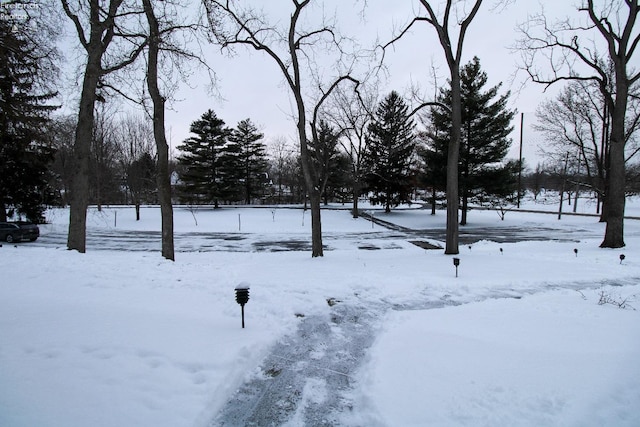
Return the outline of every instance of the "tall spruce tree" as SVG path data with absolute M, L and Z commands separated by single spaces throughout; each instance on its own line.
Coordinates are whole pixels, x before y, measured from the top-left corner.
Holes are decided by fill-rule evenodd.
M 507 104 L 510 93 L 498 96 L 499 84 L 486 90 L 487 74 L 481 70 L 479 58 L 475 57 L 461 69 L 462 121 L 462 131 L 459 158 L 459 191 L 462 202 L 461 226 L 466 224 L 469 201 L 483 202 L 487 200 L 508 199 L 516 189 L 516 177 L 518 166 L 516 162 L 503 163 L 512 141 L 508 136 L 514 128 L 510 125 L 516 111 L 507 110 Z M 446 161 L 451 124 L 451 115 L 441 109 L 433 108 L 429 111 L 431 124 L 426 133 L 429 148 L 424 153 L 428 175 L 434 180 L 432 185 L 437 188 L 441 188 L 445 185 L 441 180 L 445 177 L 440 173 Z M 451 88 L 441 89 L 438 101 L 446 105 L 451 106 Z
M 412 189 L 412 174 L 410 168 L 411 159 L 414 153 L 415 145 L 414 123 L 409 114 L 407 105 L 397 92 L 393 91 L 378 106 L 374 118 L 368 127 L 367 140 L 367 148 L 364 161 L 365 168 L 368 172 L 366 179 L 369 191 L 372 193 L 370 199 L 373 204 L 382 204 L 387 212 L 402 203 L 409 203 Z
M 237 157 L 229 149 L 229 137 L 232 133 L 231 129 L 225 127 L 225 122 L 217 116 L 213 110 L 209 110 L 191 124 L 190 132 L 195 135 L 185 140 L 178 148 L 184 153 L 177 158 L 181 169 L 179 176 L 182 183 L 179 188 L 181 201 L 195 204 L 212 203 L 218 209 L 220 201 L 227 201 L 237 196 Z
M 39 222 L 43 220 L 44 205 L 51 192 L 48 185 L 48 165 L 53 159 L 54 152 L 48 141 L 46 128 L 49 122 L 49 113 L 57 107 L 46 104 L 56 95 L 39 85 L 48 67 L 43 63 L 46 59 L 41 45 L 22 31 L 30 31 L 8 19 L 0 19 L 0 221 L 5 221 L 12 213 L 24 214 L 30 221 Z
M 258 128 L 252 123 L 250 119 L 246 119 L 239 122 L 237 126 L 232 132 L 229 140 L 237 146 L 237 160 L 239 165 L 238 174 L 239 182 L 242 186 L 242 192 L 243 198 L 246 204 L 250 204 L 255 197 L 259 197 L 265 194 L 268 181 L 268 171 L 269 165 L 266 153 L 266 146 L 263 142 L 264 135 L 258 132 Z

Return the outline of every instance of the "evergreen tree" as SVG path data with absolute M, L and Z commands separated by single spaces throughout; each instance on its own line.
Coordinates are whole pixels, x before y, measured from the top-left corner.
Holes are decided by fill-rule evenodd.
M 238 164 L 237 159 L 227 145 L 231 130 L 225 126 L 225 122 L 216 115 L 214 111 L 208 110 L 200 119 L 193 122 L 190 128 L 190 132 L 196 135 L 186 139 L 178 148 L 185 154 L 178 157 L 181 172 L 179 176 L 181 182 L 180 191 L 180 199 L 188 203 L 213 203 L 217 209 L 220 201 L 227 201 L 233 198 L 236 194 Z
M 442 148 L 432 142 L 430 135 L 434 132 L 439 132 L 430 125 L 426 125 L 429 126 L 428 130 L 419 132 L 418 135 L 419 143 L 416 149 L 417 155 L 421 162 L 418 173 L 418 182 L 421 187 L 429 189 L 431 192 L 427 199 L 431 204 L 431 214 L 435 215 L 439 198 L 439 194 L 446 191 L 446 186 L 447 172 L 446 168 L 447 164 L 447 152 L 437 151 Z
M 510 123 L 516 111 L 507 110 L 508 93 L 498 97 L 499 84 L 486 90 L 487 74 L 481 70 L 479 58 L 475 58 L 461 68 L 462 114 L 462 134 L 459 159 L 459 188 L 462 205 L 461 225 L 467 224 L 468 203 L 472 201 L 481 202 L 498 198 L 506 199 L 511 196 L 516 189 L 518 164 L 511 162 L 503 163 L 511 143 L 508 136 L 513 129 Z M 429 148 L 424 155 L 427 166 L 427 175 L 433 179 L 433 185 L 438 188 L 443 187 L 441 172 L 446 161 L 451 123 L 450 114 L 442 109 L 432 108 L 430 112 L 431 125 L 427 131 L 429 141 Z M 442 89 L 437 100 L 446 105 L 451 106 L 451 89 Z
M 24 214 L 30 221 L 39 222 L 43 220 L 44 205 L 51 193 L 49 186 L 48 164 L 53 160 L 53 150 L 48 142 L 46 129 L 49 121 L 49 113 L 57 107 L 46 105 L 56 94 L 45 89 L 39 84 L 42 80 L 43 66 L 42 47 L 25 33 L 29 29 L 23 29 L 9 19 L 0 19 L 0 221 L 4 221 L 14 213 Z
M 239 122 L 237 126 L 233 131 L 229 139 L 237 146 L 238 175 L 239 181 L 242 186 L 242 192 L 245 203 L 250 204 L 253 198 L 265 195 L 268 182 L 268 170 L 269 166 L 266 151 L 266 146 L 262 141 L 264 136 L 251 121 L 250 119 L 246 119 Z
M 320 121 L 317 131 L 315 132 L 316 138 L 309 143 L 309 152 L 318 177 L 318 187 L 324 200 L 324 204 L 328 205 L 331 189 L 345 179 L 340 176 L 344 174 L 344 164 L 341 164 L 341 158 L 338 146 L 339 136 L 335 129 L 322 119 Z
M 409 203 L 412 189 L 411 162 L 415 147 L 414 124 L 408 113 L 408 107 L 404 101 L 397 92 L 393 91 L 378 106 L 373 121 L 368 125 L 367 142 L 367 148 L 364 161 L 364 170 L 368 171 L 366 179 L 369 190 L 372 194 L 370 199 L 373 204 L 379 203 L 385 206 L 385 211 L 390 212 L 391 207 L 397 206 L 401 203 Z
M 325 204 L 327 203 L 329 199 L 336 199 L 344 204 L 346 200 L 351 200 L 353 196 L 354 178 L 351 158 L 346 153 L 339 151 L 333 162 L 332 170 L 324 190 Z

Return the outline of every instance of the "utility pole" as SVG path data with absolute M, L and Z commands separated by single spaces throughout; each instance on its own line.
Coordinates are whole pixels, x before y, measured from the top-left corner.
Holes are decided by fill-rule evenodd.
M 522 168 L 523 164 L 522 160 L 523 146 L 523 129 L 524 113 L 521 113 L 520 139 L 519 158 L 518 184 L 517 204 L 517 208 L 520 208 L 520 202 L 522 195 Z

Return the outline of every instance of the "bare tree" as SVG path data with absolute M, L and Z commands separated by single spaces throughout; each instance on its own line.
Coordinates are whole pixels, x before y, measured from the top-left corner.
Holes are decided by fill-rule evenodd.
M 598 100 L 593 97 L 592 87 L 583 87 L 584 82 L 577 82 L 568 86 L 558 95 L 556 99 L 543 102 L 536 111 L 537 123 L 533 126 L 536 130 L 544 134 L 550 145 L 545 151 L 546 157 L 556 160 L 565 156 L 568 151 L 574 154 L 580 153 L 580 158 L 584 159 L 586 173 L 590 180 L 591 187 L 599 194 L 603 194 L 606 171 L 605 164 L 605 157 L 608 152 L 608 138 L 602 138 L 608 121 Z
M 608 158 L 609 173 L 605 191 L 606 218 L 607 222 L 605 234 L 601 247 L 614 248 L 624 247 L 625 169 L 625 125 L 630 89 L 640 78 L 640 70 L 631 66 L 633 56 L 640 42 L 640 34 L 636 26 L 640 5 L 637 0 L 603 0 L 597 7 L 593 0 L 585 0 L 577 10 L 585 15 L 583 22 L 574 22 L 568 19 L 551 24 L 543 12 L 533 17 L 521 27 L 523 37 L 518 44 L 523 53 L 523 67 L 533 81 L 548 86 L 561 81 L 574 80 L 596 81 L 604 98 L 610 119 L 610 148 Z M 546 72 L 537 66 L 541 61 L 550 64 Z M 613 63 L 613 79 L 611 79 L 607 67 Z
M 482 0 L 474 0 L 471 7 L 467 13 L 465 1 L 446 0 L 442 16 L 438 16 L 437 10 L 433 6 L 434 1 L 420 0 L 419 2 L 425 14 L 414 17 L 399 35 L 382 47 L 386 48 L 399 40 L 416 24 L 426 22 L 435 30 L 444 53 L 450 73 L 451 89 L 451 117 L 452 121 L 451 134 L 447 157 L 447 180 L 446 184 L 447 204 L 447 216 L 445 254 L 459 254 L 458 236 L 459 232 L 458 219 L 458 208 L 459 204 L 458 191 L 458 164 L 462 122 L 462 108 L 460 78 L 460 63 L 466 34 L 482 3 Z M 458 29 L 457 34 L 453 30 Z
M 607 113 L 606 103 L 595 82 L 591 81 L 574 81 L 565 87 L 554 99 L 543 102 L 536 111 L 537 123 L 533 128 L 545 135 L 550 144 L 545 153 L 547 157 L 556 158 L 564 156 L 567 151 L 574 153 L 579 162 L 577 169 L 587 179 L 575 184 L 593 190 L 598 196 L 598 201 L 603 197 L 608 174 L 607 159 L 609 151 L 609 137 L 608 130 L 610 117 Z M 631 98 L 625 127 L 626 135 L 625 162 L 628 164 L 633 161 L 640 148 L 635 133 L 640 122 L 638 111 L 640 107 L 640 100 Z M 601 217 L 601 221 L 606 221 L 604 208 Z M 600 204 L 596 204 L 600 213 Z M 575 175 L 574 180 L 581 179 Z
M 155 145 L 153 141 L 153 131 L 150 123 L 144 116 L 126 115 L 117 122 L 117 139 L 119 151 L 119 162 L 121 169 L 121 174 L 125 179 L 131 199 L 126 201 L 134 203 L 136 210 L 136 220 L 140 220 L 140 205 L 149 189 L 158 187 L 148 182 L 148 175 L 152 165 L 147 164 L 147 160 L 151 159 L 155 167 Z
M 90 185 L 89 192 L 89 201 L 96 204 L 98 211 L 102 211 L 102 205 L 116 202 L 119 199 L 118 194 L 120 189 L 119 183 L 116 177 L 116 164 L 119 148 L 116 133 L 116 122 L 112 106 L 105 103 L 100 103 L 95 107 L 94 118 L 94 123 L 90 147 L 89 172 L 88 176 Z
M 304 60 L 313 63 L 313 56 L 323 49 L 323 55 L 336 50 L 341 58 L 344 52 L 341 43 L 345 40 L 339 37 L 336 27 L 324 21 L 310 29 L 303 28 L 301 16 L 307 7 L 312 4 L 312 0 L 291 0 L 292 10 L 288 24 L 283 30 L 268 22 L 264 14 L 251 9 L 242 9 L 236 2 L 228 1 L 204 0 L 212 33 L 223 48 L 229 49 L 235 46 L 246 46 L 265 53 L 278 67 L 295 101 L 295 119 L 304 179 L 311 204 L 312 228 L 312 257 L 323 256 L 321 221 L 320 213 L 321 191 L 318 184 L 318 173 L 309 153 L 309 139 L 318 140 L 319 113 L 322 105 L 336 88 L 343 83 L 350 81 L 357 87 L 358 81 L 351 76 L 349 67 L 345 73 L 340 73 L 327 85 L 319 81 L 321 72 L 315 68 L 317 64 L 307 69 L 304 68 Z M 318 94 L 312 102 L 306 96 L 305 90 L 312 84 L 317 84 Z M 344 68 L 338 63 L 335 68 L 339 70 Z
M 48 129 L 48 135 L 51 145 L 55 151 L 54 160 L 51 166 L 51 170 L 54 180 L 50 186 L 55 189 L 62 205 L 66 206 L 69 192 L 70 180 L 73 171 L 71 159 L 73 150 L 73 143 L 77 117 L 69 116 L 58 116 L 53 119 Z
M 75 1 L 73 5 L 69 0 L 61 0 L 64 11 L 75 27 L 79 41 L 86 54 L 86 63 L 84 67 L 82 88 L 79 105 L 78 118 L 74 143 L 74 173 L 71 180 L 70 218 L 67 245 L 68 249 L 76 250 L 81 253 L 86 252 L 86 216 L 89 194 L 89 182 L 88 178 L 90 145 L 94 123 L 94 110 L 99 87 L 105 84 L 104 78 L 109 74 L 120 70 L 134 62 L 144 48 L 146 39 L 123 27 L 123 23 L 129 19 L 134 12 L 132 8 L 124 4 L 124 0 L 111 0 L 107 5 L 101 0 Z
M 278 204 L 291 201 L 294 191 L 293 185 L 295 173 L 292 173 L 295 169 L 298 150 L 290 145 L 285 137 L 279 136 L 274 139 L 270 145 L 270 155 L 271 159 L 270 176 L 271 180 L 276 180 L 273 184 L 276 188 L 276 203 Z M 286 191 L 286 198 L 285 195 L 285 187 L 289 187 Z
M 350 160 L 351 168 L 353 206 L 352 211 L 353 218 L 359 218 L 358 202 L 364 183 L 364 178 L 366 171 L 362 171 L 362 163 L 366 148 L 366 131 L 377 103 L 377 89 L 372 87 L 365 90 L 361 89 L 356 92 L 339 89 L 335 91 L 332 101 L 326 110 L 325 115 L 328 119 L 338 130 L 341 135 L 340 144 Z

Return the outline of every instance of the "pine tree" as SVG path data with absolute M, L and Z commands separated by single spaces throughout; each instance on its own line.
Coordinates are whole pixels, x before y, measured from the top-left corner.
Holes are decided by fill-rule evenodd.
M 351 158 L 344 152 L 339 151 L 332 164 L 332 169 L 326 184 L 324 192 L 325 204 L 331 199 L 338 200 L 344 203 L 353 197 L 353 188 L 354 184 L 352 164 Z
M 30 221 L 39 222 L 43 220 L 44 205 L 51 193 L 49 186 L 48 165 L 53 159 L 53 150 L 48 142 L 46 128 L 49 121 L 49 113 L 58 107 L 46 105 L 56 94 L 40 87 L 39 82 L 44 71 L 41 63 L 43 59 L 35 42 L 24 34 L 9 20 L 0 19 L 0 221 L 6 221 L 8 212 L 10 217 L 15 212 L 26 216 Z
M 373 204 L 382 204 L 389 213 L 391 208 L 403 203 L 410 203 L 412 180 L 410 165 L 415 148 L 414 124 L 408 113 L 408 107 L 404 101 L 397 92 L 393 91 L 378 106 L 373 121 L 368 125 L 367 146 L 364 162 L 365 170 L 368 171 L 366 179 L 369 190 L 372 194 L 370 199 Z
M 200 119 L 193 122 L 190 128 L 190 132 L 196 135 L 186 139 L 178 149 L 185 153 L 177 158 L 182 170 L 179 176 L 181 182 L 180 191 L 180 197 L 184 202 L 197 204 L 206 203 L 213 203 L 217 209 L 220 201 L 227 201 L 231 199 L 238 193 L 234 191 L 237 185 L 237 162 L 228 146 L 228 140 L 232 130 L 224 126 L 225 122 L 217 116 L 213 110 L 208 110 Z
M 466 224 L 469 201 L 481 202 L 498 198 L 506 199 L 514 193 L 516 184 L 517 164 L 503 162 L 511 143 L 509 135 L 513 129 L 511 122 L 515 112 L 507 109 L 509 92 L 498 97 L 499 84 L 486 90 L 487 74 L 481 70 L 479 58 L 475 58 L 461 68 L 462 112 L 462 134 L 459 161 L 459 185 L 462 208 L 461 225 Z M 451 124 L 451 118 L 448 112 L 434 107 L 430 112 L 431 126 L 427 131 L 429 141 L 429 149 L 425 154 L 428 172 L 434 180 L 433 185 L 438 188 L 443 186 L 441 171 L 446 158 Z M 442 89 L 438 101 L 446 105 L 451 105 L 451 89 Z
M 318 187 L 324 200 L 324 204 L 327 205 L 329 200 L 329 192 L 342 181 L 344 181 L 344 167 L 338 147 L 339 136 L 335 129 L 324 120 L 320 120 L 316 134 L 317 138 L 309 142 L 309 152 L 319 180 Z
M 250 204 L 255 197 L 259 197 L 265 194 L 268 181 L 268 171 L 269 165 L 266 153 L 266 146 L 262 141 L 264 136 L 251 121 L 250 119 L 246 119 L 239 122 L 237 126 L 233 131 L 229 140 L 237 146 L 238 176 L 239 182 L 242 186 L 242 192 L 245 203 Z

